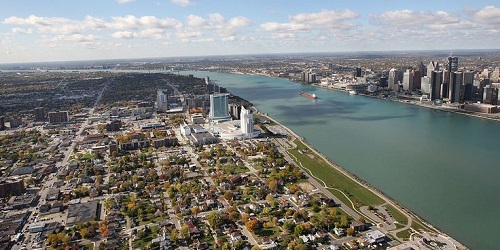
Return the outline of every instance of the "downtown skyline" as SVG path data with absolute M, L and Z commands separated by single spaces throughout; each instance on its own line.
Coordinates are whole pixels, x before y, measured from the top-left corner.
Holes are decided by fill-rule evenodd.
M 419 50 L 497 49 L 500 36 L 500 6 L 493 1 L 456 1 L 452 4 L 444 2 L 421 1 L 418 5 L 408 1 L 354 1 L 335 3 L 328 1 L 293 1 L 277 0 L 273 1 L 181 0 L 149 0 L 35 1 L 22 0 L 0 5 L 0 63 L 131 58 L 283 53 Z

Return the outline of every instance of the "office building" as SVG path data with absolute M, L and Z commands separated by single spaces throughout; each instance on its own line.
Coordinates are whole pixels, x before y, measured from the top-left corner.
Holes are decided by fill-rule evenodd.
M 431 91 L 430 96 L 431 100 L 441 99 L 441 88 L 443 77 L 443 72 L 441 71 L 431 71 L 431 74 L 429 78 L 431 87 Z
M 403 90 L 406 91 L 413 91 L 414 89 L 413 70 L 407 69 L 405 73 L 403 75 Z
M 50 112 L 48 113 L 49 121 L 50 124 L 64 123 L 69 122 L 69 112 L 67 111 L 57 111 L 55 112 Z
M 490 85 L 490 79 L 488 78 L 481 78 L 479 81 L 479 85 L 475 90 L 473 94 L 473 101 L 476 101 L 483 102 L 484 96 L 484 88 L 489 85 Z
M 474 84 L 473 86 L 474 80 L 474 71 L 464 71 L 463 74 L 463 82 L 462 82 L 464 89 L 464 93 L 463 100 L 466 101 L 471 101 L 473 100 Z
M 106 124 L 106 131 L 110 132 L 119 131 L 120 131 L 121 127 L 122 124 L 120 120 L 112 120 L 111 122 Z
M 35 122 L 36 121 L 44 121 L 45 119 L 45 112 L 43 107 L 38 107 L 34 109 Z
M 241 113 L 240 118 L 241 116 L 240 124 L 241 132 L 247 136 L 247 138 L 252 138 L 253 134 L 253 116 L 250 112 L 250 110 L 248 110 L 243 107 L 241 109 Z
M 354 77 L 361 77 L 362 75 L 362 69 L 359 67 L 357 67 L 354 72 Z
M 303 72 L 302 71 L 300 80 L 303 82 L 311 83 L 315 83 L 316 81 L 316 74 L 310 70 L 307 72 Z
M 242 106 L 238 104 L 229 104 L 229 111 L 232 118 L 236 120 L 240 120 L 241 114 Z
M 157 93 L 157 98 L 156 102 L 157 110 L 159 111 L 163 111 L 163 112 L 168 110 L 168 100 L 166 92 L 166 90 L 158 90 Z
M 198 108 L 203 107 L 203 103 L 204 99 L 203 97 L 194 97 L 186 99 L 187 105 L 189 109 L 194 109 Z
M 421 89 L 421 79 L 423 75 L 424 71 L 422 69 L 416 68 L 418 69 L 413 70 L 413 90 L 417 89 Z
M 448 57 L 448 62 L 447 69 L 449 72 L 453 72 L 458 71 L 458 64 L 459 62 L 457 57 Z
M 454 72 L 458 71 L 458 58 L 456 57 L 450 57 L 452 56 L 448 57 L 446 71 L 444 72 L 443 87 L 442 92 L 443 98 L 453 98 L 448 95 L 454 90 L 450 90 L 452 82 L 452 78 L 454 77 Z
M 421 89 L 422 94 L 429 94 L 429 97 L 432 91 L 431 90 L 431 85 L 430 78 L 429 76 L 425 76 L 421 78 L 421 86 L 420 91 Z
M 427 69 L 427 76 L 430 77 L 431 77 L 432 71 L 439 71 L 439 63 L 437 62 L 432 61 L 428 64 Z
M 399 92 L 399 86 L 401 81 L 403 77 L 403 72 L 397 69 L 394 68 L 389 71 L 388 82 L 388 88 L 394 91 Z
M 491 82 L 496 83 L 500 82 L 500 68 L 498 67 L 492 72 L 491 77 Z
M 229 115 L 228 100 L 228 94 L 212 94 L 214 95 L 210 95 L 210 105 L 209 120 L 212 121 L 218 122 L 231 120 L 231 116 Z
M 463 94 L 461 94 L 462 85 L 463 77 L 462 72 L 457 71 L 452 73 L 451 74 L 449 85 L 449 93 L 448 97 L 450 102 L 452 103 L 461 102 L 461 96 L 463 96 Z
M 488 69 L 484 69 L 481 73 L 481 78 L 490 78 L 489 71 Z
M 483 103 L 488 104 L 496 105 L 498 101 L 498 90 L 499 89 L 493 88 L 489 85 L 485 87 L 484 86 L 483 95 Z
M 424 65 L 422 61 L 418 64 L 417 63 L 416 70 L 417 71 L 421 72 L 420 73 L 420 77 L 422 77 L 426 75 L 426 66 Z
M 388 87 L 388 77 L 384 76 L 382 76 L 379 81 L 379 86 L 382 87 Z
M 6 179 L 2 178 L 1 180 L 0 178 L 0 198 L 2 198 L 15 195 L 19 195 L 23 194 L 26 190 L 24 185 L 24 181 L 21 179 Z

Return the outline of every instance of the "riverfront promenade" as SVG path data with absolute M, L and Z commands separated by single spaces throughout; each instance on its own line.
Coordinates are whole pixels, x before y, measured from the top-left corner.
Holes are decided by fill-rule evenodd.
M 310 145 L 300 136 L 282 124 L 265 114 L 259 113 L 262 116 L 285 129 L 292 138 L 291 140 L 285 143 L 275 140 L 276 143 L 279 147 L 280 152 L 284 155 L 286 160 L 303 170 L 314 186 L 330 198 L 334 199 L 336 203 L 341 204 L 341 208 L 352 217 L 357 220 L 362 217 L 376 225 L 384 232 L 390 234 L 396 239 L 402 243 L 405 239 L 398 236 L 398 232 L 408 231 L 411 233 L 410 239 L 414 238 L 416 235 L 428 237 L 430 234 L 413 229 L 414 223 L 421 223 L 434 232 L 438 233 L 434 238 L 442 242 L 446 242 L 450 249 L 468 249 L 457 241 L 434 227 L 378 190 L 341 167 L 327 158 L 322 154 L 316 150 Z M 394 226 L 397 222 L 391 225 L 382 223 L 369 213 L 366 207 L 357 208 L 350 198 L 342 191 L 328 186 L 320 177 L 316 176 L 308 169 L 304 167 L 298 159 L 292 159 L 293 155 L 289 154 L 286 150 L 297 146 L 292 142 L 297 139 L 302 143 L 314 154 L 318 156 L 331 167 L 340 172 L 346 177 L 370 191 L 384 201 L 384 204 L 376 207 L 381 208 L 386 205 L 392 206 L 400 213 L 406 217 L 406 223 L 398 227 Z M 352 204 L 345 204 L 329 190 L 335 190 L 342 193 Z M 392 217 L 390 220 L 395 221 Z M 259 111 L 255 109 L 253 111 Z

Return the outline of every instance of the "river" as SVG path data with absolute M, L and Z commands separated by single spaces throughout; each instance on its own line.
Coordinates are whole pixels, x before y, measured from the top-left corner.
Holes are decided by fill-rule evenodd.
M 500 170 L 498 146 L 500 142 L 500 122 L 451 113 L 400 103 L 360 96 L 353 96 L 346 93 L 299 84 L 283 79 L 261 76 L 228 74 L 209 72 L 181 72 L 199 77 L 209 76 L 211 80 L 226 88 L 232 93 L 251 101 L 261 112 L 265 112 L 303 137 L 312 145 L 330 159 L 369 183 L 443 231 L 472 249 L 497 249 L 496 237 L 500 234 L 500 227 L 496 225 L 500 220 L 498 209 L 500 205 Z M 319 99 L 313 100 L 299 96 L 301 91 L 318 95 Z

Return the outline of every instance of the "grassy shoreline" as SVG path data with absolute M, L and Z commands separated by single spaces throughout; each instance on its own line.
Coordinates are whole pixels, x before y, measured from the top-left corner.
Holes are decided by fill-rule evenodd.
M 412 222 L 410 228 L 416 231 L 423 230 L 433 233 L 437 233 L 449 237 L 448 235 L 420 217 L 379 190 L 370 185 L 366 182 L 325 157 L 310 145 L 301 137 L 287 127 L 265 114 L 263 116 L 287 130 L 295 139 L 294 142 L 297 146 L 291 149 L 287 149 L 287 152 L 301 162 L 303 167 L 313 173 L 315 179 L 329 187 L 328 191 L 352 208 L 351 202 L 355 196 L 360 203 L 356 208 L 360 206 L 365 206 L 382 205 L 388 208 L 402 222 L 408 222 L 411 217 Z M 350 198 L 348 199 L 342 193 L 345 188 Z M 463 246 L 463 245 L 455 239 L 453 240 Z M 323 179 L 315 177 L 320 175 Z M 351 191 L 347 188 L 353 188 Z M 324 179 L 330 179 L 329 181 Z

